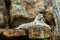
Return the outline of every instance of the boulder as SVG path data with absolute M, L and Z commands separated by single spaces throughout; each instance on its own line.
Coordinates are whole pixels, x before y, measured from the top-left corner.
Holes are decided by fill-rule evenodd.
M 44 6 L 45 1 L 41 0 L 42 1 L 36 0 L 16 0 L 18 1 L 14 0 L 11 2 L 11 6 L 12 6 L 10 11 L 13 11 L 11 12 L 12 14 L 12 15 L 16 17 L 17 16 L 21 16 L 21 15 L 26 18 L 33 18 L 39 13 L 37 12 L 41 12 L 40 11 L 45 9 Z M 39 6 L 39 7 L 38 8 L 38 6 Z M 37 9 L 38 9 L 38 10 L 37 11 Z
M 5 29 L 5 32 L 4 30 L 3 35 L 7 37 L 18 36 L 25 36 L 26 34 L 24 30 L 17 30 L 9 29 Z
M 51 37 L 51 32 L 48 28 L 39 26 L 34 26 L 36 27 L 30 27 L 29 30 L 29 38 L 32 38 L 30 39 L 34 38 L 38 38 L 42 39 Z

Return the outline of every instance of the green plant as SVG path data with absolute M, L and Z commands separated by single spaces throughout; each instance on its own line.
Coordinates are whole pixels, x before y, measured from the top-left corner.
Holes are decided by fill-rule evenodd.
M 42 39 L 45 40 L 49 40 L 46 38 Z

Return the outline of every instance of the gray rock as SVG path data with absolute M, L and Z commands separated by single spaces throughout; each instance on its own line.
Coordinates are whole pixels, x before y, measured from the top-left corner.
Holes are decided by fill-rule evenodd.
M 19 0 L 15 1 L 17 0 L 14 0 L 12 3 L 13 10 L 14 12 L 14 16 L 19 16 L 23 15 L 25 17 L 26 14 L 25 5 L 22 4 L 22 2 L 21 4 Z

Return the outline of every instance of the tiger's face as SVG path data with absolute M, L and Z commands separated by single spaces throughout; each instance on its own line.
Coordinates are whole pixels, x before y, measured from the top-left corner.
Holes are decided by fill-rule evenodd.
M 37 20 L 41 20 L 43 18 L 43 14 L 38 14 L 36 18 Z
M 43 14 L 38 14 L 35 19 L 36 22 L 40 23 L 41 22 L 45 22 L 45 20 L 43 16 Z

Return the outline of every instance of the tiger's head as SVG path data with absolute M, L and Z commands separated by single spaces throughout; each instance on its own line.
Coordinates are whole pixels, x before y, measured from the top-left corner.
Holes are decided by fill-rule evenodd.
M 39 21 L 43 20 L 43 14 L 38 14 L 35 18 L 35 20 L 39 20 Z

